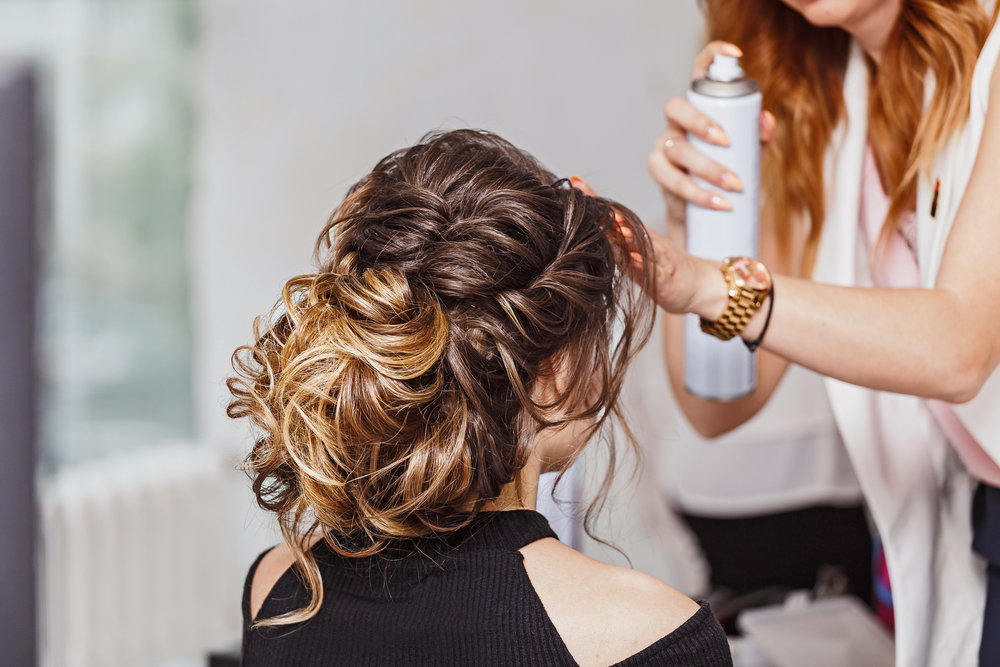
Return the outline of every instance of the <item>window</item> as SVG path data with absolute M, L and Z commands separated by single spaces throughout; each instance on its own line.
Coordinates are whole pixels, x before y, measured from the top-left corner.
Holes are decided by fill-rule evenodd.
M 194 429 L 191 389 L 191 325 L 188 293 L 186 231 L 193 129 L 193 60 L 195 53 L 195 6 L 191 0 L 65 0 L 48 2 L 5 2 L 0 5 L 0 51 L 29 57 L 38 64 L 42 94 L 41 123 L 44 138 L 42 215 L 45 222 L 40 303 L 40 361 L 43 374 L 41 412 L 42 464 L 51 469 L 135 448 L 191 437 Z

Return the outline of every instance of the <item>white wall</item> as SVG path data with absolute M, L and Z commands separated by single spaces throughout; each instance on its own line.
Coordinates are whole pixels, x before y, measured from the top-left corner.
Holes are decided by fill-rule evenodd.
M 663 205 L 645 167 L 647 153 L 662 128 L 662 105 L 669 96 L 683 92 L 703 32 L 695 0 L 510 0 L 506 2 L 462 0 L 388 0 L 364 2 L 288 0 L 202 0 L 199 135 L 192 241 L 197 340 L 196 389 L 200 433 L 234 454 L 246 444 L 245 426 L 231 424 L 224 414 L 229 357 L 236 346 L 248 340 L 253 318 L 269 309 L 287 278 L 311 270 L 311 253 L 317 232 L 346 189 L 389 151 L 412 143 L 431 128 L 470 126 L 494 130 L 534 154 L 559 175 L 582 174 L 602 194 L 625 202 L 648 221 L 659 222 Z M 244 559 L 269 537 L 255 528 L 244 507 Z M 661 364 L 646 364 L 652 382 L 666 390 Z

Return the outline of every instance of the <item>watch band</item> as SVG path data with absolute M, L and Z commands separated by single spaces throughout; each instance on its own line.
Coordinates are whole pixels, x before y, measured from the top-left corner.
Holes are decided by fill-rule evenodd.
M 724 341 L 729 340 L 739 334 L 744 328 L 764 300 L 746 289 L 734 288 L 739 290 L 738 295 L 733 296 L 732 292 L 726 309 L 718 321 L 713 322 L 701 317 L 701 328 L 704 333 L 710 334 Z M 766 298 L 766 294 L 762 296 Z
M 770 300 L 764 326 L 756 340 L 752 341 L 743 341 L 751 353 L 755 352 L 761 344 L 768 329 L 774 305 L 775 293 L 773 283 L 769 294 Z
M 725 310 L 720 318 L 714 322 L 701 317 L 701 328 L 703 332 L 714 336 L 724 341 L 728 341 L 739 334 L 766 299 L 771 290 L 771 284 L 766 291 L 741 286 L 734 278 L 733 271 L 733 259 L 747 259 L 729 257 L 724 260 L 721 270 L 729 286 L 729 301 Z

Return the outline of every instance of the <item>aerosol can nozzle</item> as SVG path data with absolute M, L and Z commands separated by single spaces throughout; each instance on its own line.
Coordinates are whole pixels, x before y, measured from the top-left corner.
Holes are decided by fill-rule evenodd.
M 739 65 L 737 57 L 716 54 L 707 74 L 708 78 L 722 82 L 734 81 L 743 77 L 744 73 L 742 69 Z

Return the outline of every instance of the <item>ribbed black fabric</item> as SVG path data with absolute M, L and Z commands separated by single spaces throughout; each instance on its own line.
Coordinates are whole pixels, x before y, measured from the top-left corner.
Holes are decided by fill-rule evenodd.
M 548 617 L 529 580 L 518 549 L 543 537 L 556 537 L 543 516 L 530 510 L 489 513 L 474 526 L 439 540 L 421 542 L 407 553 L 361 559 L 340 558 L 322 540 L 313 548 L 324 581 L 324 600 L 319 614 L 305 623 L 291 626 L 249 628 L 249 592 L 259 558 L 247 575 L 243 603 L 244 626 L 243 667 L 291 667 L 427 665 L 489 667 L 523 665 L 577 666 Z M 732 667 L 732 662 L 726 638 L 706 602 L 697 613 L 675 631 L 617 665 L 621 667 Z M 261 607 L 259 618 L 268 618 L 305 606 L 307 591 L 292 569 L 279 579 Z

